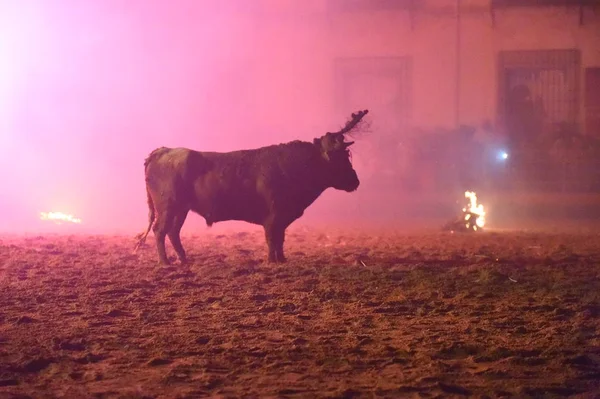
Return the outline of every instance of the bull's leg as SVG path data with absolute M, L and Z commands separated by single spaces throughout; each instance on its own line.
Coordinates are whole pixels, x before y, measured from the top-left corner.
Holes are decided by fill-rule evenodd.
M 181 263 L 184 264 L 187 262 L 186 254 L 181 242 L 180 236 L 180 232 L 186 219 L 189 210 L 186 210 L 181 212 L 175 216 L 171 228 L 168 233 L 169 239 L 174 248 Z
M 159 257 L 159 263 L 163 265 L 169 265 L 169 261 L 167 257 L 165 245 L 165 240 L 167 233 L 171 228 L 173 224 L 174 220 L 174 216 L 172 210 L 167 208 L 157 212 L 158 213 L 156 221 L 153 226 L 153 231 L 155 236 L 158 255 Z
M 265 225 L 265 234 L 268 247 L 268 262 L 273 263 L 283 263 L 287 261 L 284 255 L 283 248 L 284 241 L 285 235 L 285 227 L 280 224 L 273 223 Z

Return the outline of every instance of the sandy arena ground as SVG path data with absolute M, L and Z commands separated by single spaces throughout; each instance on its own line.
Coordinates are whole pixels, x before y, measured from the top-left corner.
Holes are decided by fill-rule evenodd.
M 0 398 L 88 398 L 305 397 L 351 398 L 358 397 L 597 397 L 600 393 L 600 243 L 598 234 L 488 232 L 474 236 L 436 232 L 404 234 L 381 231 L 346 232 L 291 227 L 285 242 L 289 261 L 286 265 L 264 265 L 266 249 L 261 230 L 239 233 L 208 233 L 185 237 L 183 241 L 194 263 L 190 266 L 157 267 L 152 235 L 140 253 L 132 255 L 133 237 L 97 236 L 0 236 Z

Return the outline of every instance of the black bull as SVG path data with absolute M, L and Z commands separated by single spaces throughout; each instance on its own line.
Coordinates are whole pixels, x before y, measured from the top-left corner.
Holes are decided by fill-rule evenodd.
M 283 247 L 286 227 L 303 215 L 305 209 L 313 203 L 329 187 L 350 192 L 355 191 L 359 185 L 359 179 L 351 163 L 348 147 L 354 142 L 345 142 L 344 137 L 369 111 L 365 110 L 355 113 L 343 129 L 335 133 L 328 133 L 310 142 L 296 141 L 249 150 L 243 150 L 224 153 L 196 151 L 184 148 L 157 148 L 144 161 L 146 187 L 149 210 L 149 224 L 147 230 L 138 236 L 137 248 L 142 245 L 151 229 L 154 233 L 160 263 L 168 264 L 164 240 L 168 236 L 181 262 L 186 262 L 186 255 L 180 239 L 180 231 L 190 210 L 204 217 L 209 227 L 215 222 L 233 220 L 244 221 L 263 226 L 268 247 L 268 262 L 285 262 Z

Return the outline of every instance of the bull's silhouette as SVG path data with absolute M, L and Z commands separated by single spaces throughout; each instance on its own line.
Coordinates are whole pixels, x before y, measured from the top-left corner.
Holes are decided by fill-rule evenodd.
M 305 209 L 313 203 L 329 187 L 350 192 L 355 191 L 359 185 L 359 179 L 352 166 L 348 148 L 354 142 L 345 142 L 345 136 L 369 111 L 365 110 L 352 114 L 352 118 L 340 131 L 326 134 L 310 142 L 296 141 L 254 149 L 223 153 L 213 152 L 201 152 L 185 148 L 156 148 L 144 161 L 147 198 L 149 209 L 149 224 L 146 231 L 138 236 L 137 249 L 145 240 L 150 230 L 154 232 L 160 264 L 168 264 L 164 238 L 168 236 L 181 262 L 186 263 L 186 254 L 180 239 L 180 232 L 190 209 L 204 217 L 208 226 L 220 221 L 237 220 L 260 225 L 264 227 L 268 249 L 268 262 L 285 262 L 283 247 L 286 227 L 303 215 Z

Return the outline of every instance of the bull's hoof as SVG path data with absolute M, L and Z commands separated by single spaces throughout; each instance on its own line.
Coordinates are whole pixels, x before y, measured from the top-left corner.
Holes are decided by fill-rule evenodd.
M 190 266 L 192 263 L 189 259 L 185 258 L 184 259 L 180 259 L 179 261 L 180 265 L 185 266 Z

